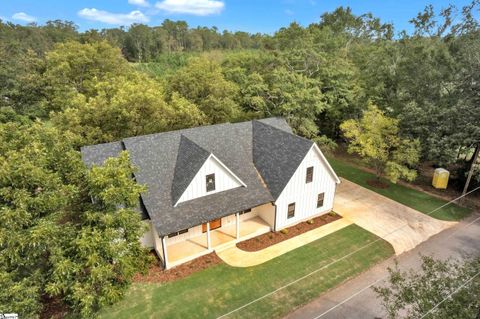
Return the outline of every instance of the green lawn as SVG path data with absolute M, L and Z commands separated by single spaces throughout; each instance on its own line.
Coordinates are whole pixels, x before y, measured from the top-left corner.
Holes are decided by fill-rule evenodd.
M 446 203 L 446 201 L 437 198 L 420 191 L 415 190 L 411 188 L 396 184 L 391 183 L 385 180 L 390 186 L 385 189 L 381 189 L 373 187 L 367 184 L 367 180 L 375 178 L 374 174 L 359 169 L 344 161 L 329 157 L 329 162 L 338 175 L 364 187 L 374 191 L 380 194 L 419 211 L 427 214 Z M 454 221 L 459 220 L 469 215 L 471 211 L 470 209 L 461 207 L 453 204 L 449 205 L 429 215 L 441 220 Z
M 134 284 L 123 301 L 103 311 L 100 318 L 215 318 L 241 306 L 340 258 L 370 242 L 377 240 L 376 236 L 355 225 L 351 225 L 343 229 L 256 267 L 244 268 L 236 268 L 221 264 L 206 269 L 181 280 L 164 284 Z M 392 255 L 394 251 L 390 244 L 383 240 L 379 240 L 370 246 L 286 288 L 229 316 L 229 318 L 270 318 L 279 317 L 311 300 L 327 290 L 358 274 Z

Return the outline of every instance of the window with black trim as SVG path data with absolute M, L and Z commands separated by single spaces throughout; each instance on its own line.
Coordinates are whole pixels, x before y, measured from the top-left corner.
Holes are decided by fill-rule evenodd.
M 174 237 L 178 235 L 183 234 L 188 232 L 188 229 L 185 229 L 175 232 L 169 234 L 168 237 L 169 238 Z
M 239 214 L 240 215 L 241 215 L 251 212 L 251 209 L 247 209 L 247 210 L 240 211 Z
M 319 208 L 323 206 L 324 202 L 324 195 L 326 194 L 322 193 L 319 193 L 317 199 L 317 208 Z
M 292 203 L 288 205 L 288 209 L 287 218 L 289 219 L 294 217 L 295 215 L 295 203 Z
M 306 171 L 306 183 L 309 183 L 313 181 L 313 173 L 314 167 L 308 167 Z
M 206 175 L 206 190 L 207 192 L 214 191 L 215 189 L 215 174 L 208 174 L 210 175 Z

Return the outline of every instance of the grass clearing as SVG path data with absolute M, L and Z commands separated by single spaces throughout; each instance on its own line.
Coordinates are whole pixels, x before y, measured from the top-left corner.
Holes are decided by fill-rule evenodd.
M 344 161 L 330 157 L 328 157 L 329 162 L 338 175 L 347 179 L 361 186 L 376 192 L 382 195 L 421 212 L 427 214 L 448 202 L 446 201 L 417 190 L 398 184 L 394 184 L 386 180 L 382 180 L 390 186 L 385 189 L 376 188 L 367 184 L 367 180 L 376 178 L 374 174 L 364 171 Z M 462 219 L 470 214 L 471 210 L 454 204 L 450 204 L 429 215 L 440 220 L 451 221 L 457 221 Z
M 258 298 L 346 255 L 379 238 L 354 224 L 343 229 L 258 266 L 246 268 L 236 268 L 223 264 L 217 265 L 180 280 L 164 284 L 134 284 L 124 300 L 105 310 L 100 314 L 103 319 L 116 318 L 215 318 Z M 266 318 L 279 317 L 300 306 L 305 304 L 325 291 L 366 270 L 375 264 L 393 255 L 393 247 L 382 239 L 344 259 L 262 300 L 231 314 L 228 318 Z

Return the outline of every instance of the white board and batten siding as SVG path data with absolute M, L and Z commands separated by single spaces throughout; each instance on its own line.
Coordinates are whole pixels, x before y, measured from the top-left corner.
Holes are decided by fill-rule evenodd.
M 237 177 L 222 163 L 212 154 L 211 154 L 196 174 L 176 204 L 197 198 L 227 190 L 239 187 L 245 187 L 245 184 Z M 215 190 L 207 192 L 206 189 L 206 176 L 210 174 L 215 174 Z
M 278 230 L 308 219 L 328 212 L 332 210 L 337 178 L 330 169 L 328 164 L 318 148 L 313 145 L 278 198 L 275 203 L 277 211 L 276 214 L 276 230 Z M 312 182 L 306 183 L 307 167 L 313 167 L 313 178 Z M 295 202 L 295 215 L 291 218 L 287 218 L 288 214 L 288 205 Z M 319 193 L 325 193 L 323 207 L 317 208 L 317 199 Z

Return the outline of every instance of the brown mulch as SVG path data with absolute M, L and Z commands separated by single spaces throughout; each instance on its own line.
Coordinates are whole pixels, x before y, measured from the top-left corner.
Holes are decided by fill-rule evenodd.
M 177 266 L 171 269 L 165 270 L 157 255 L 152 250 L 152 254 L 156 257 L 156 262 L 151 266 L 146 274 L 141 274 L 139 273 L 134 276 L 134 282 L 149 283 L 161 283 L 173 281 L 183 278 L 214 265 L 221 263 L 223 261 L 214 253 L 212 253 L 202 256 L 191 261 Z
M 45 294 L 42 298 L 42 300 L 43 308 L 40 314 L 40 319 L 58 319 L 63 318 L 67 315 L 69 311 L 68 307 L 64 304 L 60 298 L 53 298 L 46 295 Z
M 286 233 L 281 231 L 275 232 L 271 232 L 237 243 L 236 246 L 241 249 L 247 251 L 251 252 L 260 250 L 293 237 L 329 223 L 342 218 L 339 214 L 331 214 L 329 213 L 312 219 L 313 223 L 311 224 L 304 222 L 298 224 L 290 227 L 286 229 Z
M 371 180 L 367 180 L 366 183 L 371 186 L 376 188 L 385 189 L 389 187 L 389 185 L 385 183 L 380 180 L 376 179 L 369 179 Z

